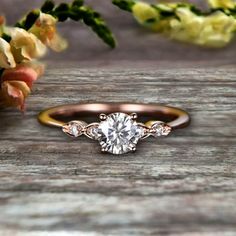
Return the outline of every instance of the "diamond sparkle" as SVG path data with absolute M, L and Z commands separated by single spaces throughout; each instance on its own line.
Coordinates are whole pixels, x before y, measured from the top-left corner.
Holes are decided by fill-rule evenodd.
M 106 117 L 106 120 L 100 122 L 98 128 L 98 132 L 100 136 L 99 140 L 102 150 L 114 154 L 123 154 L 135 150 L 136 145 L 143 134 L 143 129 L 131 116 L 124 113 L 112 113 Z
M 171 127 L 166 124 L 163 122 L 157 122 L 153 124 L 151 128 L 152 130 L 152 135 L 155 137 L 163 136 L 167 136 L 171 131 Z
M 68 135 L 72 137 L 80 137 L 78 136 L 82 135 L 83 128 L 85 127 L 84 123 L 79 121 L 70 121 L 70 122 L 66 124 L 62 127 L 62 131 Z

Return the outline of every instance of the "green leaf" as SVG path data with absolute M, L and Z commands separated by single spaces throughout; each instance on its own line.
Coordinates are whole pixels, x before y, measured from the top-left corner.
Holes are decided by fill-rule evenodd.
M 116 42 L 111 32 L 108 28 L 107 26 L 100 24 L 102 25 L 94 25 L 92 28 L 100 38 L 112 48 L 115 48 L 116 44 Z
M 15 27 L 22 28 L 24 28 L 23 24 L 21 22 L 17 22 L 15 25 Z
M 84 2 L 83 0 L 74 0 L 72 3 L 72 7 L 79 7 L 83 6 Z
M 70 12 L 69 13 L 70 20 L 71 19 L 75 21 L 78 21 L 82 19 L 82 10 L 81 12 L 79 7 L 74 7 L 76 6 L 72 7 Z
M 22 28 L 26 30 L 29 30 L 33 25 L 35 23 L 39 16 L 40 12 L 39 10 L 34 10 L 29 13 L 27 15 L 23 20 L 16 23 L 15 26 L 16 27 Z
M 43 13 L 47 13 L 53 10 L 55 5 L 54 1 L 50 0 L 46 0 L 42 7 L 41 6 L 41 10 Z
M 70 9 L 69 5 L 66 3 L 62 3 L 60 4 L 55 8 L 55 12 L 65 11 L 69 11 Z
M 1 36 L 1 39 L 2 37 L 5 41 L 10 42 L 11 40 L 11 36 L 10 36 L 5 33 L 4 32 Z
M 57 16 L 58 20 L 62 22 L 67 20 L 69 16 L 69 13 L 70 9 L 69 5 L 65 3 L 60 3 L 62 4 L 58 4 L 60 5 L 56 7 L 54 11 L 54 14 Z
M 4 70 L 3 68 L 0 68 L 0 88 L 1 86 L 1 75 L 3 74 Z
M 75 21 L 81 20 L 87 25 L 106 43 L 111 47 L 114 48 L 116 43 L 113 35 L 109 28 L 106 26 L 105 22 L 102 18 L 99 13 L 95 11 L 91 8 L 83 5 L 85 1 L 81 0 L 75 0 L 70 4 L 64 2 L 56 6 L 52 0 L 46 0 L 41 9 L 42 12 L 49 14 L 56 18 L 61 22 L 65 21 L 69 18 Z M 27 15 L 25 19 L 15 24 L 15 26 L 26 29 L 26 30 L 30 29 L 37 19 L 41 11 L 32 11 Z
M 58 19 L 58 21 L 63 22 L 67 20 L 70 15 L 70 13 L 66 11 L 62 11 L 60 12 L 55 13 L 57 14 L 53 14 L 54 17 L 55 15 Z
M 84 6 L 80 8 L 82 15 L 83 20 L 85 24 L 89 26 L 102 40 L 112 48 L 113 48 L 117 45 L 116 44 L 114 37 L 112 33 L 106 25 L 104 21 L 100 16 L 100 14 L 96 12 L 92 9 L 90 7 Z
M 26 17 L 24 24 L 24 28 L 27 30 L 31 28 L 38 18 L 40 14 L 41 13 L 37 10 L 33 10 L 35 11 L 30 12 Z
M 121 9 L 129 12 L 132 12 L 132 8 L 136 1 L 134 0 L 113 0 L 112 3 L 117 6 Z

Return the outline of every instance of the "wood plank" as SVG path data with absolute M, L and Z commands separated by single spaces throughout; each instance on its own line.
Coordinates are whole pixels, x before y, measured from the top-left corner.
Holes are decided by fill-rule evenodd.
M 214 66 L 196 68 L 185 63 L 180 66 L 176 64 L 174 70 L 167 62 L 157 69 L 155 63 L 143 62 L 140 69 L 131 65 L 124 68 L 117 61 L 109 65 L 88 68 L 74 63 L 63 63 L 64 67 L 59 63 L 49 63 L 49 67 L 44 77 L 38 81 L 33 94 L 27 102 L 28 110 L 25 116 L 11 109 L 0 112 L 1 123 L 0 128 L 0 235 L 65 235 L 69 232 L 73 235 L 191 235 L 235 235 L 236 226 L 236 147 L 235 143 L 236 133 L 234 122 L 236 117 L 236 99 L 235 90 L 236 80 L 234 67 L 221 65 L 217 70 Z M 63 135 L 60 130 L 41 126 L 36 119 L 37 113 L 44 108 L 55 105 L 77 102 L 108 101 L 116 102 L 125 101 L 161 103 L 182 107 L 191 113 L 192 121 L 191 126 L 186 129 L 176 131 L 170 137 L 157 140 L 149 139 L 141 143 L 136 153 L 123 156 L 114 156 L 101 154 L 97 143 L 85 138 L 74 140 Z

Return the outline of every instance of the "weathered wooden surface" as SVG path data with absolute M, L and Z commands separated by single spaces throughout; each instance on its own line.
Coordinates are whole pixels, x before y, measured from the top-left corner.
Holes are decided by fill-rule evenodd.
M 38 82 L 34 93 L 28 101 L 28 112 L 24 118 L 18 112 L 1 111 L 0 144 L 0 187 L 1 191 L 0 210 L 0 232 L 12 230 L 9 236 L 21 231 L 22 235 L 34 235 L 38 231 L 48 232 L 52 235 L 60 235 L 64 231 L 71 231 L 78 235 L 95 235 L 91 233 L 105 235 L 163 235 L 167 234 L 180 235 L 198 235 L 203 232 L 207 235 L 235 235 L 236 225 L 236 149 L 235 140 L 236 136 L 235 123 L 236 114 L 235 77 L 236 69 L 229 67 L 202 69 L 177 68 L 173 69 L 122 69 L 118 67 L 99 69 L 81 69 L 68 65 L 64 69 L 57 65 L 51 65 L 43 79 Z M 167 138 L 158 140 L 152 139 L 142 142 L 136 153 L 123 156 L 100 155 L 98 144 L 85 138 L 73 140 L 63 135 L 59 130 L 40 126 L 36 120 L 37 113 L 42 109 L 49 106 L 80 101 L 112 101 L 159 102 L 184 108 L 190 112 L 193 120 L 189 128 L 177 131 Z M 66 81 L 66 86 L 62 86 L 61 80 Z
M 134 23 L 131 17 L 110 7 L 110 12 L 104 10 L 105 0 L 95 5 L 104 12 L 119 39 L 119 48 L 115 51 L 110 51 L 84 28 L 79 30 L 74 24 L 62 27 L 62 31 L 70 38 L 71 46 L 65 54 L 50 54 L 48 68 L 44 77 L 36 83 L 34 92 L 27 102 L 27 112 L 24 117 L 18 112 L 11 110 L 0 111 L 0 236 L 15 236 L 114 235 L 179 235 L 190 236 L 207 235 L 232 236 L 236 235 L 236 131 L 235 127 L 236 113 L 236 88 L 235 43 L 223 50 L 212 51 L 168 41 L 160 36 L 149 34 Z M 37 113 L 47 107 L 67 103 L 81 102 L 92 102 L 97 101 L 161 103 L 180 107 L 190 112 L 193 121 L 189 128 L 177 131 L 167 138 L 157 140 L 149 138 L 140 144 L 136 153 L 123 156 L 101 155 L 97 143 L 85 138 L 73 140 L 62 134 L 60 130 L 41 126 L 36 119 Z M 24 0 L 24 4 L 19 0 L 0 0 L 0 11 L 6 12 L 12 22 L 33 4 L 37 5 L 41 1 Z M 70 60 L 78 62 L 65 62 Z

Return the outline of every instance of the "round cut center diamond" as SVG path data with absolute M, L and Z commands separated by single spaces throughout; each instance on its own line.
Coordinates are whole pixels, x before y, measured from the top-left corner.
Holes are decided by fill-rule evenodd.
M 101 122 L 98 127 L 98 132 L 100 136 L 99 141 L 102 147 L 102 149 L 108 152 L 115 154 L 121 154 L 126 153 L 135 149 L 135 147 L 138 141 L 141 137 L 143 132 L 142 128 L 128 115 L 123 113 L 113 113 L 109 115 L 108 115 L 106 120 Z

